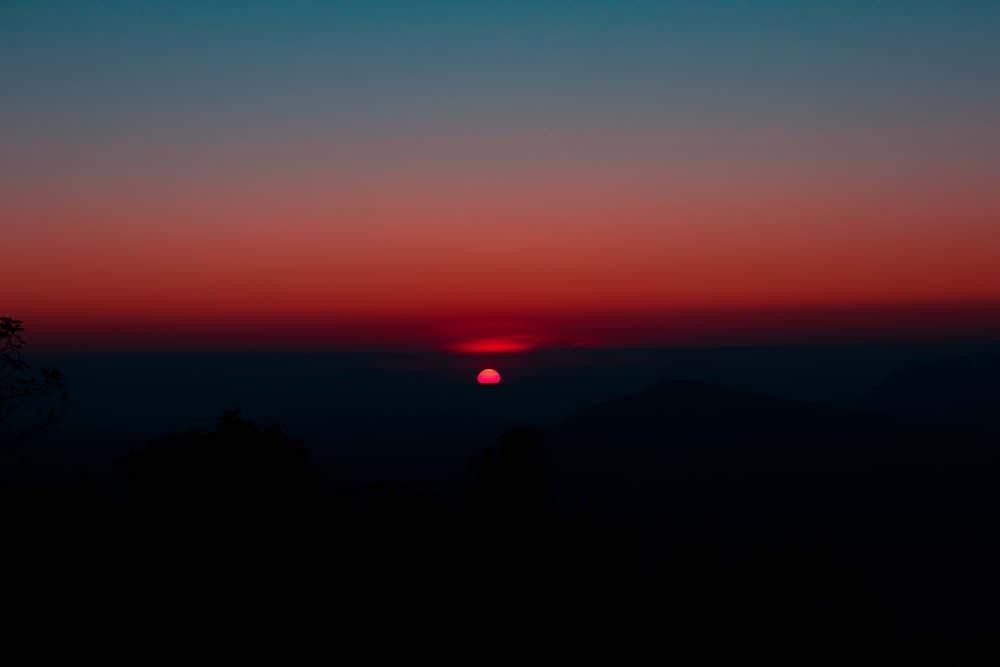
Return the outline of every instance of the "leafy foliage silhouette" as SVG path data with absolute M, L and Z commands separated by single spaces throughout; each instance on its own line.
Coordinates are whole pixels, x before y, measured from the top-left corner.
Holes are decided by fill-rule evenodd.
M 57 422 L 65 413 L 70 403 L 65 387 L 65 379 L 61 372 L 52 368 L 35 368 L 25 360 L 22 350 L 26 342 L 20 333 L 24 331 L 23 321 L 7 317 L 0 317 L 0 446 L 9 445 Z
M 494 528 L 502 526 L 508 529 L 527 529 L 544 519 L 550 495 L 550 484 L 545 467 L 542 432 L 533 426 L 520 425 L 503 432 L 498 439 L 499 447 L 495 450 L 490 448 L 469 462 L 475 479 L 475 487 L 466 496 L 467 502 L 474 506 L 481 518 L 494 524 Z
M 134 480 L 133 493 L 138 502 L 173 512 L 191 510 L 201 513 L 212 509 L 233 511 L 242 515 L 263 511 L 273 513 L 303 504 L 317 495 L 323 476 L 308 464 L 301 440 L 289 438 L 280 425 L 259 426 L 240 416 L 241 409 L 223 410 L 214 431 L 191 431 L 183 434 L 169 433 L 155 440 L 142 450 L 131 449 L 121 462 L 124 470 Z

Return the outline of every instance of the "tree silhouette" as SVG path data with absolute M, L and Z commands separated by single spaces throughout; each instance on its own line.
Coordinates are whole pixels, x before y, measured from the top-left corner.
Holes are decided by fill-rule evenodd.
M 534 427 L 522 425 L 507 430 L 498 438 L 499 446 L 497 450 L 489 449 L 469 462 L 475 477 L 475 487 L 467 497 L 481 518 L 490 523 L 506 524 L 510 528 L 529 528 L 545 518 L 550 492 L 550 486 L 544 460 L 543 433 Z
M 36 369 L 24 360 L 22 351 L 25 341 L 21 335 L 24 330 L 22 321 L 7 317 L 0 317 L 0 446 L 9 445 L 53 424 L 60 419 L 69 407 L 69 400 L 64 388 L 64 375 L 58 370 L 51 368 Z
M 212 506 L 238 506 L 246 509 L 262 507 L 277 508 L 309 499 L 317 492 L 322 476 L 307 463 L 302 441 L 287 436 L 280 425 L 259 426 L 240 416 L 241 409 L 223 411 L 213 432 L 193 431 L 182 434 L 170 433 L 159 438 L 140 451 L 131 449 L 122 461 L 123 469 L 133 478 L 135 495 L 140 499 L 175 509 L 191 508 L 199 510 Z

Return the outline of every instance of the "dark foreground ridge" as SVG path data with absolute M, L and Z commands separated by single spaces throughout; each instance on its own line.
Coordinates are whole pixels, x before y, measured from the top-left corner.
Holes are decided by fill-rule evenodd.
M 132 483 L 126 495 L 114 495 L 80 483 L 71 486 L 5 484 L 0 494 L 6 513 L 4 534 L 13 591 L 46 613 L 83 614 L 94 599 L 118 613 L 115 623 L 163 617 L 183 608 L 184 625 L 222 618 L 323 641 L 349 641 L 368 631 L 384 638 L 412 634 L 454 645 L 471 638 L 513 646 L 543 640 L 566 654 L 589 655 L 601 649 L 640 655 L 788 653 L 807 661 L 854 650 L 916 651 L 974 645 L 993 651 L 998 556 L 996 479 L 1000 438 L 991 431 L 817 405 L 688 380 L 667 379 L 643 392 L 590 407 L 545 431 L 522 425 L 503 432 L 495 446 L 469 461 L 473 482 L 447 498 L 396 480 L 348 490 L 328 488 L 301 443 L 276 426 L 257 426 L 235 410 L 223 411 L 214 430 L 165 435 L 129 453 L 121 463 Z

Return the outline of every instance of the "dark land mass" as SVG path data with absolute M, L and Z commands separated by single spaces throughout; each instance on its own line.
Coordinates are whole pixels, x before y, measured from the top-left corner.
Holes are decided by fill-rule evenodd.
M 756 544 L 791 544 L 833 547 L 864 570 L 901 627 L 928 632 L 940 631 L 945 620 L 940 611 L 948 608 L 949 632 L 960 633 L 975 628 L 984 633 L 993 620 L 1000 560 L 1000 432 L 929 419 L 905 418 L 813 404 L 688 380 L 669 379 L 633 396 L 616 399 L 579 412 L 550 430 L 549 453 L 556 495 L 566 507 L 590 501 L 619 517 L 644 523 L 662 522 L 694 531 L 700 522 L 730 554 L 745 552 Z
M 1000 354 L 982 354 L 974 356 L 930 361 L 906 367 L 892 374 L 858 401 L 859 406 L 882 413 L 976 426 L 1000 431 Z
M 290 631 L 314 638 L 394 637 L 412 647 L 446 635 L 449 647 L 467 640 L 521 646 L 542 638 L 567 655 L 628 654 L 789 654 L 807 662 L 861 649 L 903 654 L 975 648 L 993 653 L 1000 583 L 1000 437 L 995 354 L 899 354 L 886 366 L 876 349 L 860 355 L 871 364 L 844 365 L 853 352 L 829 349 L 823 363 L 801 371 L 802 356 L 767 367 L 758 351 L 722 351 L 711 368 L 671 361 L 612 364 L 606 373 L 568 363 L 559 378 L 514 367 L 487 400 L 445 375 L 428 379 L 411 360 L 394 360 L 391 373 L 373 377 L 366 364 L 347 370 L 337 361 L 338 385 L 317 398 L 315 359 L 288 376 L 311 388 L 312 403 L 296 400 L 271 411 L 303 417 L 304 429 L 288 418 L 290 433 L 248 415 L 265 414 L 283 358 L 260 358 L 238 378 L 225 361 L 159 359 L 152 390 L 135 383 L 137 364 L 108 368 L 106 359 L 75 362 L 109 369 L 93 393 L 75 397 L 75 410 L 130 392 L 141 400 L 115 402 L 119 423 L 60 425 L 8 449 L 3 489 L 7 562 L 19 599 L 45 613 L 82 614 L 95 599 L 117 610 L 114 623 L 135 624 L 182 607 L 186 625 L 209 625 L 221 615 L 262 632 Z M 172 401 L 200 408 L 220 399 L 264 396 L 242 413 L 232 409 L 194 432 L 161 427 Z M 65 458 L 61 473 L 106 468 L 113 473 L 44 482 L 27 474 L 42 456 Z M 338 433 L 339 449 L 294 434 L 319 432 L 310 419 Z M 789 380 L 867 377 L 851 390 Z M 596 373 L 617 398 L 598 397 L 586 380 Z M 294 382 L 277 390 L 294 394 Z

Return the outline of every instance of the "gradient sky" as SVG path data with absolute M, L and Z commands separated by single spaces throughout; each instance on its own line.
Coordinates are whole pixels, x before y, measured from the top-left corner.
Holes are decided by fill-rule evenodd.
M 514 345 L 648 342 L 686 331 L 695 337 L 800 327 L 886 328 L 887 312 L 904 312 L 889 329 L 932 327 L 944 320 L 1000 331 L 1000 1 L 683 1 L 250 2 L 0 0 L 0 311 L 26 321 L 31 341 L 51 345 L 198 343 L 464 346 L 484 338 Z

